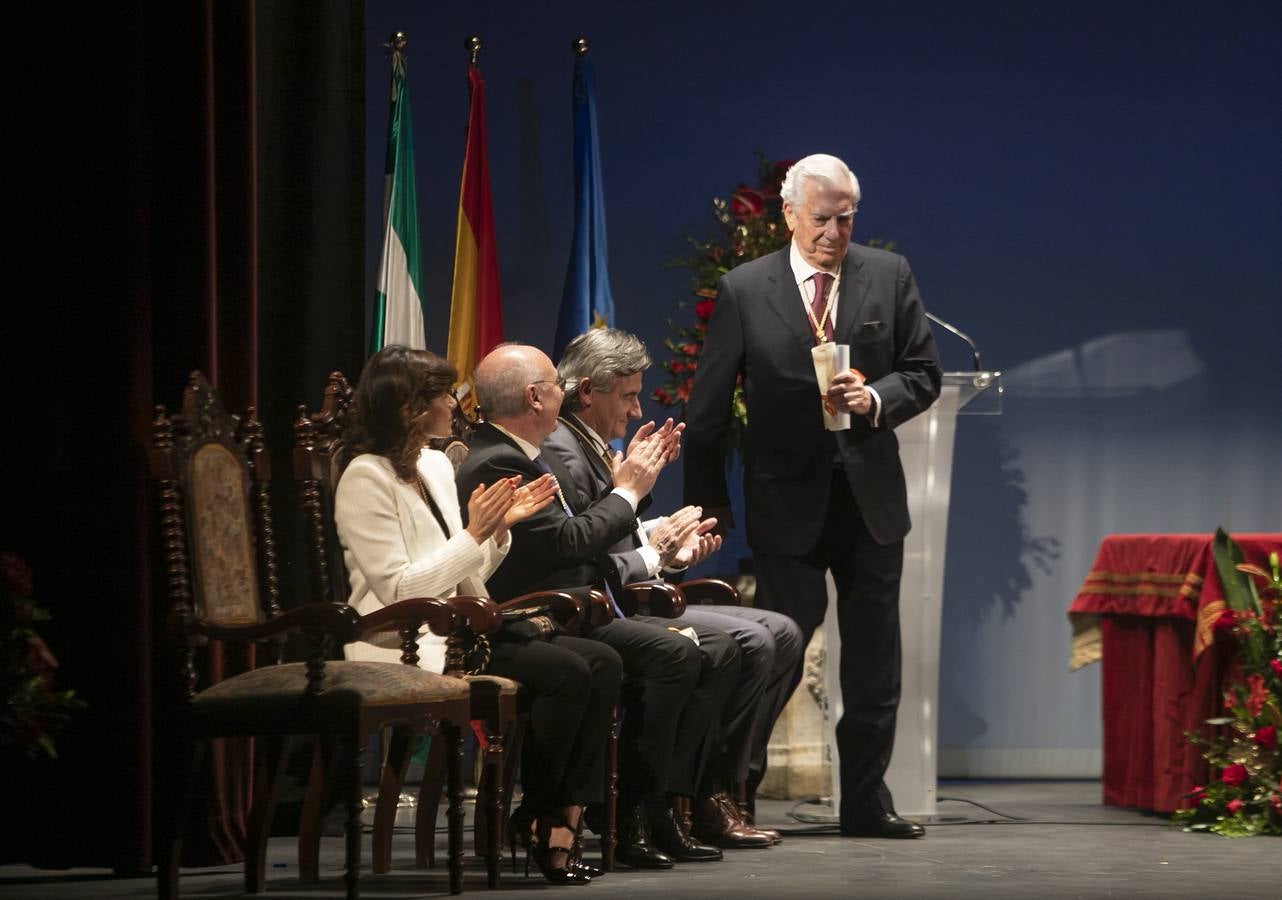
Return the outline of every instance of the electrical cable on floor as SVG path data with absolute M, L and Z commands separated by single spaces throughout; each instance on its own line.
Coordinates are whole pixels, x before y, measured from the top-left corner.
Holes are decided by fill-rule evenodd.
M 1026 818 L 1003 813 L 978 802 L 964 798 L 940 796 L 936 798 L 938 802 L 954 802 L 965 803 L 977 807 L 1003 819 L 1015 821 L 1028 821 Z
M 939 796 L 936 801 L 965 803 L 979 808 L 999 818 L 985 819 L 969 819 L 961 817 L 934 817 L 935 821 L 930 821 L 931 816 L 919 823 L 927 827 L 967 825 L 1028 825 L 1093 826 L 1152 827 L 1170 828 L 1169 821 L 1144 822 L 1061 821 L 1055 820 L 1035 820 L 1007 814 L 978 802 L 958 797 Z M 826 805 L 824 797 L 815 796 L 798 800 L 786 814 L 791 820 L 810 827 L 785 829 L 782 833 L 789 835 L 822 835 L 839 832 L 839 824 L 833 821 L 834 813 L 821 816 L 799 812 L 801 807 L 809 805 Z
M 815 828 L 803 830 L 797 830 L 791 833 L 822 833 L 839 827 L 835 820 L 835 814 L 830 813 L 821 817 L 799 812 L 801 806 L 814 805 L 827 805 L 824 798 L 820 796 L 799 799 L 788 812 L 787 816 L 793 820 L 804 825 L 816 826 Z

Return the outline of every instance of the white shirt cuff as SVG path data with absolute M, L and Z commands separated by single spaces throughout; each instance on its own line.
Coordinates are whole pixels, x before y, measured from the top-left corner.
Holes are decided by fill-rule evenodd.
M 881 404 L 880 396 L 877 391 L 870 385 L 865 386 L 872 399 L 872 406 L 869 417 L 873 428 L 880 428 Z
M 660 569 L 660 557 L 658 552 L 652 545 L 646 544 L 638 548 L 638 552 L 646 569 L 648 578 L 654 578 L 658 573 Z
M 611 492 L 620 496 L 627 501 L 635 514 L 640 500 L 630 490 L 620 487 L 614 487 Z

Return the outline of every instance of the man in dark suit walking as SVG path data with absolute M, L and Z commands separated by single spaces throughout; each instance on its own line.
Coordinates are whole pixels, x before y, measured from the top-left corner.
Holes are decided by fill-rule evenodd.
M 900 687 L 899 585 L 903 559 L 903 540 L 910 527 L 905 480 L 893 429 L 930 406 L 940 392 L 940 363 L 918 289 L 904 257 L 849 243 L 860 192 L 858 182 L 843 161 L 820 153 L 797 161 L 782 186 L 784 216 L 794 237 L 789 247 L 738 267 L 722 277 L 686 413 L 685 499 L 727 522 L 729 503 L 724 472 L 735 382 L 742 375 L 748 418 L 743 449 L 747 531 L 758 581 L 757 604 L 793 616 L 807 641 L 823 620 L 827 604 L 825 573 L 830 570 L 836 583 L 841 655 L 839 667 L 844 712 L 837 729 L 842 800 L 839 812 L 843 835 L 919 838 L 922 827 L 897 816 L 884 777 L 891 755 Z M 825 390 L 817 385 L 811 349 L 827 341 L 850 345 L 851 370 L 835 374 Z M 848 430 L 825 430 L 823 410 L 852 414 Z

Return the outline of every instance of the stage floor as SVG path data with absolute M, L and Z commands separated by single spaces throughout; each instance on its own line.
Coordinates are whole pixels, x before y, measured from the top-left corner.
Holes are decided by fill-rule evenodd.
M 532 874 L 528 880 L 506 866 L 498 891 L 487 892 L 483 864 L 469 856 L 463 894 L 492 896 L 525 890 L 567 892 L 594 898 L 772 897 L 947 898 L 1153 898 L 1222 896 L 1275 899 L 1282 895 L 1282 840 L 1275 838 L 1231 839 L 1183 833 L 1158 817 L 1101 806 L 1099 782 L 1000 782 L 958 781 L 940 783 L 939 822 L 928 825 L 927 837 L 914 841 L 846 839 L 791 820 L 795 802 L 762 801 L 761 822 L 785 832 L 784 843 L 761 851 L 728 851 L 724 862 L 680 865 L 673 871 L 650 873 L 622 868 L 583 888 L 553 887 Z M 1 866 L 0 898 L 123 898 L 155 896 L 154 880 L 116 877 L 94 869 L 48 872 L 21 866 Z M 321 885 L 305 886 L 297 882 L 296 848 L 291 838 L 272 839 L 267 898 L 341 898 L 342 841 L 336 837 L 324 839 Z M 445 869 L 414 870 L 412 840 L 408 830 L 397 837 L 391 874 L 373 877 L 366 869 L 360 885 L 363 897 L 387 900 L 448 895 Z M 240 866 L 183 871 L 183 895 L 206 898 L 242 896 Z M 443 829 L 437 833 L 443 859 Z M 368 838 L 363 863 L 368 866 Z

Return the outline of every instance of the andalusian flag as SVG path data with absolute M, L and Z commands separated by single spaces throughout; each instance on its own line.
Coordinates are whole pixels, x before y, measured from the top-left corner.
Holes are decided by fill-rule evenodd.
M 422 295 L 422 277 L 416 203 L 413 140 L 408 87 L 405 79 L 406 65 L 402 51 L 404 44 L 394 37 L 391 51 L 392 85 L 384 184 L 384 235 L 371 337 L 371 353 L 389 344 L 401 344 L 420 349 L 426 347 Z
M 575 62 L 573 89 L 575 188 L 575 230 L 555 337 L 553 358 L 558 359 L 566 346 L 573 338 L 593 327 L 605 327 L 613 324 L 614 306 L 608 277 L 606 229 L 600 158 L 597 135 L 592 67 L 581 51 Z
M 466 149 L 461 182 L 447 356 L 458 370 L 464 408 L 470 411 L 475 406 L 471 388 L 473 372 L 478 361 L 503 339 L 498 266 L 490 190 L 484 106 L 484 84 L 478 68 L 473 63 L 468 70 L 471 100 Z

